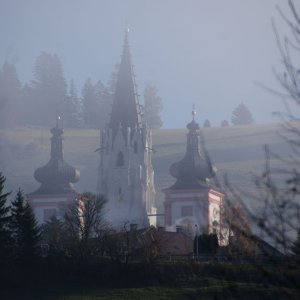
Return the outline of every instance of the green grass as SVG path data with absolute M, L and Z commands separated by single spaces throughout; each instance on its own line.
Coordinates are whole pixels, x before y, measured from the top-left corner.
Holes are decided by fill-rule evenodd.
M 178 287 L 156 287 L 130 288 L 111 289 L 83 288 L 73 288 L 73 289 L 49 287 L 42 289 L 37 286 L 34 290 L 10 291 L 2 291 L 0 299 L 7 300 L 92 300 L 122 300 L 126 299 L 131 300 L 148 300 L 156 299 L 163 300 L 172 299 L 176 300 L 195 299 L 244 299 L 258 299 L 296 299 L 296 292 L 291 289 L 269 286 L 265 286 L 260 284 L 227 282 L 213 280 L 215 281 L 206 281 L 206 285 Z

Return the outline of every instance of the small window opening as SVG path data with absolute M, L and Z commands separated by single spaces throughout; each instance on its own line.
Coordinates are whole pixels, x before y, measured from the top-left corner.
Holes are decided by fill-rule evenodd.
M 119 166 L 124 166 L 124 156 L 122 152 L 120 151 L 118 154 L 117 158 L 117 162 L 116 165 Z
M 138 145 L 136 141 L 134 143 L 134 153 L 138 153 Z

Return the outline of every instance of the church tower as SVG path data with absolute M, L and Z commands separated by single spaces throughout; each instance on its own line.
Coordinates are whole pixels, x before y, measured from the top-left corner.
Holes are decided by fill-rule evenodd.
M 170 170 L 170 174 L 176 178 L 176 182 L 170 187 L 164 190 L 165 196 L 165 226 L 167 231 L 174 231 L 179 228 L 194 235 L 215 233 L 218 237 L 220 246 L 228 244 L 228 238 L 222 224 L 223 202 L 224 195 L 209 184 L 209 179 L 215 176 L 216 169 L 211 164 L 201 153 L 200 149 L 201 141 L 201 137 L 199 131 L 199 124 L 194 120 L 196 112 L 193 110 L 193 120 L 186 126 L 188 127 L 186 152 L 182 160 L 171 165 Z
M 78 195 L 74 189 L 73 184 L 79 180 L 80 174 L 78 170 L 64 161 L 63 148 L 63 129 L 60 123 L 60 117 L 57 117 L 56 126 L 51 129 L 52 136 L 51 141 L 51 153 L 49 162 L 44 166 L 40 167 L 35 171 L 34 176 L 37 181 L 41 183 L 41 186 L 34 192 L 28 195 L 27 198 L 34 211 L 36 217 L 39 224 L 42 224 L 48 221 L 54 216 L 61 220 L 64 217 L 67 206 L 73 203 L 76 199 Z
M 122 228 L 125 224 L 139 228 L 144 228 L 150 225 L 156 225 L 156 217 L 154 181 L 154 174 L 151 161 L 152 142 L 151 133 L 143 122 L 142 118 L 141 107 L 138 100 L 132 67 L 128 38 L 128 31 L 126 31 L 119 72 L 118 73 L 110 120 L 106 128 L 101 130 L 100 137 L 100 159 L 98 183 L 98 187 L 99 193 L 103 194 L 107 200 L 105 217 L 116 228 Z

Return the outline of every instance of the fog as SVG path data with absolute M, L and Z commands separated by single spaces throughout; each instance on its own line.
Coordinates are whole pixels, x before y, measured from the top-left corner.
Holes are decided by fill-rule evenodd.
M 279 54 L 271 23 L 272 16 L 280 33 L 285 34 L 287 29 L 276 8 L 278 4 L 288 16 L 289 12 L 286 1 L 274 0 L 217 0 L 213 1 L 197 0 L 143 0 L 103 0 L 53 0 L 49 1 L 31 0 L 0 0 L 0 66 L 6 61 L 15 64 L 20 81 L 24 85 L 32 80 L 32 71 L 36 58 L 41 52 L 56 53 L 62 62 L 67 83 L 74 78 L 80 96 L 84 82 L 89 76 L 95 82 L 99 80 L 107 83 L 115 64 L 119 62 L 123 43 L 124 29 L 130 27 L 129 39 L 139 93 L 142 94 L 146 85 L 150 83 L 156 86 L 164 106 L 162 117 L 165 128 L 182 128 L 189 121 L 192 104 L 196 104 L 199 124 L 208 118 L 215 127 L 223 120 L 230 120 L 232 110 L 242 101 L 247 105 L 257 123 L 278 121 L 271 113 L 283 109 L 281 100 L 260 87 L 257 82 L 276 89 L 280 87 L 271 69 L 281 70 Z

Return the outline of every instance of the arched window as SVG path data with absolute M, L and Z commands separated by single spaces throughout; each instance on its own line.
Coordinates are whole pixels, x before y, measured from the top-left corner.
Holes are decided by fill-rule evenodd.
M 122 151 L 119 151 L 117 158 L 117 160 L 116 165 L 120 167 L 120 166 L 124 166 L 124 156 Z
M 138 153 L 138 145 L 136 140 L 134 143 L 134 153 Z
M 122 201 L 122 190 L 119 186 L 118 193 L 118 201 Z

